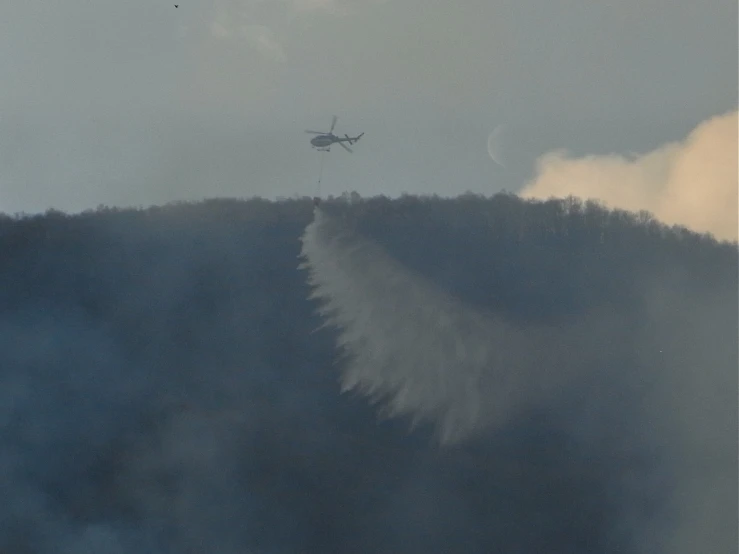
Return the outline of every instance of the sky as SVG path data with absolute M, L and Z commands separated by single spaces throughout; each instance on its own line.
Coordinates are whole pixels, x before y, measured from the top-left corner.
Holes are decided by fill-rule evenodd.
M 73 212 L 100 206 L 140 206 L 215 197 L 283 197 L 316 195 L 322 159 L 321 195 L 357 190 L 363 197 L 376 195 L 520 192 L 547 178 L 554 155 L 578 164 L 583 158 L 619 156 L 632 161 L 676 143 L 684 143 L 700 125 L 737 110 L 737 3 L 733 0 L 550 0 L 455 0 L 179 0 L 179 8 L 162 0 L 5 0 L 0 32 L 0 211 L 33 213 L 51 208 Z M 326 129 L 336 113 L 338 133 L 366 133 L 351 155 L 336 147 L 325 156 L 311 149 L 305 129 Z M 496 154 L 503 167 L 488 155 L 488 135 L 501 128 Z M 736 163 L 725 172 L 732 201 L 736 198 Z M 586 188 L 585 195 L 603 192 Z

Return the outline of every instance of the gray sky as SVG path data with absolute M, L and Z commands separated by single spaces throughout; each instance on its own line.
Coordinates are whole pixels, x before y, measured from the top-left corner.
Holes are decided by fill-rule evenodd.
M 534 177 L 536 158 L 552 150 L 566 149 L 574 156 L 653 151 L 668 142 L 684 140 L 698 124 L 737 107 L 737 5 L 735 0 L 461 0 L 179 0 L 179 10 L 172 0 L 4 0 L 0 35 L 0 210 L 11 213 L 58 209 L 74 211 L 106 205 L 143 205 L 220 196 L 267 196 L 314 195 L 321 155 L 311 149 L 303 129 L 327 127 L 334 112 L 340 117 L 337 132 L 367 132 L 352 156 L 336 147 L 326 157 L 322 194 L 356 190 L 363 195 L 411 193 L 457 194 L 469 190 L 489 194 L 505 189 L 516 192 Z M 496 165 L 487 153 L 487 137 L 498 124 L 505 124 L 502 146 L 507 168 Z

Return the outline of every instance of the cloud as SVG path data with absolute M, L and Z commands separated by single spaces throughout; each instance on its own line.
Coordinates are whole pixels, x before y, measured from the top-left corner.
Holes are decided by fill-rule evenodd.
M 283 62 L 287 59 L 283 48 L 276 38 L 274 33 L 270 28 L 263 25 L 253 25 L 248 25 L 242 26 L 241 33 L 247 40 L 251 44 L 262 54 L 277 61 Z
M 223 23 L 216 20 L 211 23 L 210 28 L 212 35 L 218 38 L 228 38 L 231 34 L 227 27 Z
M 291 7 L 292 14 L 297 15 L 313 12 L 321 12 L 335 16 L 346 16 L 355 15 L 364 7 L 370 5 L 387 3 L 390 0 L 364 0 L 360 1 L 342 0 L 291 0 Z
M 226 6 L 218 5 L 209 25 L 209 28 L 212 36 L 221 39 L 225 39 L 230 38 L 233 34 L 231 23 L 233 19 L 233 15 L 229 9 Z
M 219 5 L 210 24 L 211 35 L 218 39 L 225 40 L 241 39 L 264 56 L 275 61 L 284 62 L 286 58 L 285 51 L 272 27 L 262 23 L 257 23 L 258 18 L 252 15 L 246 5 L 238 9 L 224 5 Z M 254 5 L 259 5 L 257 1 Z
M 630 156 L 612 155 L 575 158 L 562 151 L 551 152 L 538 159 L 537 176 L 520 192 L 523 197 L 541 198 L 575 196 L 597 199 L 611 207 L 632 210 L 648 210 L 664 223 L 684 225 L 698 232 L 708 232 L 720 239 L 737 240 L 737 147 L 737 110 L 710 119 L 700 124 L 681 142 L 670 143 L 644 155 Z
M 292 4 L 293 9 L 297 12 L 322 11 L 334 12 L 339 8 L 337 0 L 294 0 Z

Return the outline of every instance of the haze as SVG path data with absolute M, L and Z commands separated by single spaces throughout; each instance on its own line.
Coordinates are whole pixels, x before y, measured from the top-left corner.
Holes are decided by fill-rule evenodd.
M 563 148 L 571 156 L 644 154 L 685 138 L 702 122 L 737 109 L 737 6 L 735 1 L 627 0 L 622 2 L 469 0 L 447 3 L 408 0 L 180 1 L 178 9 L 163 0 L 35 2 L 7 0 L 0 28 L 0 67 L 4 85 L 0 93 L 0 212 L 35 212 L 53 208 L 73 212 L 104 205 L 136 206 L 220 196 L 267 197 L 314 195 L 320 156 L 311 149 L 303 129 L 327 127 L 334 112 L 340 117 L 337 132 L 367 132 L 353 156 L 338 150 L 327 156 L 322 194 L 356 190 L 363 196 L 409 193 L 455 195 L 469 190 L 489 195 L 504 189 L 515 193 L 536 177 L 538 157 Z M 487 136 L 498 124 L 506 124 L 506 168 L 494 164 L 486 150 Z M 736 164 L 729 171 L 730 200 L 736 200 Z M 702 220 L 711 219 L 712 205 L 701 205 Z

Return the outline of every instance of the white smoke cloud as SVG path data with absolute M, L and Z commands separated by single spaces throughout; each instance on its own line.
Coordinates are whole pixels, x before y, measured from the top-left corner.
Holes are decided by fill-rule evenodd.
M 539 159 L 536 178 L 520 192 L 523 197 L 540 198 L 575 196 L 596 199 L 611 207 L 636 211 L 645 210 L 652 212 L 658 219 L 668 224 L 680 224 L 699 232 L 708 232 L 722 240 L 737 240 L 738 174 L 737 110 L 710 119 L 700 124 L 681 142 L 670 143 L 648 153 L 638 156 L 609 155 L 574 158 L 561 151 L 550 152 Z

